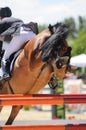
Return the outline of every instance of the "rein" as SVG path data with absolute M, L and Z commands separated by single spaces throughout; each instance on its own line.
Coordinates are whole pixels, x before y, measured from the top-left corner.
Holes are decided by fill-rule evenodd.
M 38 74 L 37 78 L 39 78 L 39 76 L 40 76 L 42 71 L 46 68 L 47 64 L 48 63 L 45 63 L 40 70 L 39 74 Z
M 7 80 L 8 85 L 10 90 L 13 95 L 14 93 L 14 92 L 10 84 L 9 80 Z

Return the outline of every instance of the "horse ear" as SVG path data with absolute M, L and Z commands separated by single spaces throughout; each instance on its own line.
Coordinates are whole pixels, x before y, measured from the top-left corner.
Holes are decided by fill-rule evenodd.
M 48 27 L 50 29 L 52 27 L 50 23 Z
M 51 24 L 50 23 L 48 27 L 50 31 L 53 35 L 53 28 Z

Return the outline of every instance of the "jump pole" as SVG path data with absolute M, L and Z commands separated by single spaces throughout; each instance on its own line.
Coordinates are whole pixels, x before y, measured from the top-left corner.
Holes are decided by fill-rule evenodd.
M 86 124 L 73 124 L 75 125 L 71 124 L 67 125 L 61 124 L 36 124 L 38 125 L 34 124 L 32 125 L 12 125 L 4 126 L 0 127 L 0 130 L 86 130 Z
M 50 105 L 59 104 L 85 104 L 86 102 L 86 94 L 36 94 L 32 95 L 0 95 L 0 105 L 4 106 L 5 105 L 32 105 L 41 104 L 39 105 L 46 104 L 44 105 L 52 104 Z

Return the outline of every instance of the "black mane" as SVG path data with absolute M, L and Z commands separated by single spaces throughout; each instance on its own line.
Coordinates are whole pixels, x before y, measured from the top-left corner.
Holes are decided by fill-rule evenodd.
M 53 54 L 51 54 L 55 51 L 58 51 L 59 47 L 60 49 L 62 45 L 63 47 L 63 43 L 64 44 L 67 37 L 69 33 L 69 31 L 70 29 L 68 24 L 58 23 L 54 25 L 53 26 L 49 25 L 49 30 L 50 30 L 52 34 L 44 44 L 43 43 L 41 50 L 42 48 L 42 56 L 41 57 L 43 61 L 47 61 Z

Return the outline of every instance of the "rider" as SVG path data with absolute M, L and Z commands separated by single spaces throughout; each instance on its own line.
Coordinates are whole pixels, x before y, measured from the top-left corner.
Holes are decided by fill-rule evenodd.
M 10 70 L 8 66 L 8 63 L 10 55 L 15 52 L 19 50 L 25 43 L 36 35 L 36 34 L 33 30 L 34 27 L 32 27 L 33 25 L 31 27 L 32 22 L 29 23 L 30 27 L 29 25 L 28 30 L 26 26 L 28 26 L 24 24 L 23 21 L 17 18 L 11 17 L 12 13 L 10 8 L 8 7 L 3 7 L 5 8 L 1 8 L 0 11 L 1 22 L 0 23 L 0 40 L 5 41 L 10 35 L 11 39 L 10 44 L 8 44 L 8 47 L 6 49 L 1 62 L 0 77 L 1 77 L 0 80 L 10 78 Z M 7 12 L 9 12 L 9 16 L 8 14 Z
M 9 7 L 4 7 L 6 8 L 0 8 L 0 23 L 1 21 L 4 17 L 9 17 L 13 14 L 12 13 Z M 3 42 L 0 38 L 0 55 L 2 52 Z M 3 29 L 0 30 L 1 32 L 2 30 Z

